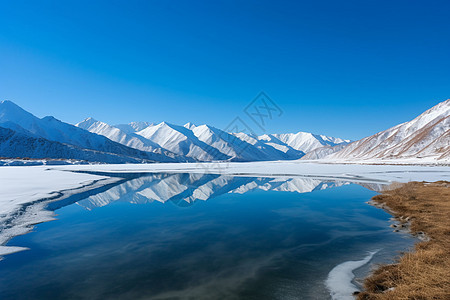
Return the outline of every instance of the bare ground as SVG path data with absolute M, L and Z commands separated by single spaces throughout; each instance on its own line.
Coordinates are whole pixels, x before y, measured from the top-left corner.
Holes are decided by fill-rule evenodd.
M 450 182 L 441 181 L 432 183 L 416 182 L 394 185 L 381 194 L 373 197 L 373 201 L 382 207 L 389 209 L 400 223 L 397 227 L 408 227 L 412 233 L 419 236 L 426 237 L 426 240 L 415 245 L 414 251 L 403 254 L 395 264 L 381 266 L 369 277 L 364 282 L 365 291 L 358 294 L 357 298 L 361 300 L 384 299 L 388 300 L 401 299 L 421 300 L 426 299 L 450 299 Z

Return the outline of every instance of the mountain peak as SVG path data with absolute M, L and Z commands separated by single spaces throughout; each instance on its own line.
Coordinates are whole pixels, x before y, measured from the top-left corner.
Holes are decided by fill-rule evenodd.
M 91 117 L 89 117 L 83 120 L 83 121 L 76 124 L 75 126 L 85 129 L 93 124 L 98 122 L 97 120 Z
M 184 127 L 191 130 L 197 127 L 196 125 L 190 122 L 189 122 L 184 125 L 182 126 Z
M 44 121 L 50 122 L 53 121 L 59 121 L 59 120 L 52 116 L 46 116 L 41 119 Z
M 13 102 L 8 100 L 4 100 L 0 102 L 0 106 L 2 109 L 3 110 L 7 109 L 9 110 L 13 110 L 25 112 L 26 111 L 19 106 Z
M 15 103 L 9 100 L 4 100 L 0 102 L 0 105 L 5 105 L 12 104 L 17 106 Z
M 127 124 L 121 124 L 111 125 L 116 128 L 117 128 L 126 133 L 129 134 L 138 132 L 147 128 L 147 127 L 154 126 L 154 124 L 149 122 L 145 122 L 140 121 L 136 122 L 131 122 Z
M 0 105 L 9 105 L 13 106 L 18 107 L 20 108 L 21 107 L 12 101 L 8 100 L 2 100 L 0 103 Z
M 28 112 L 13 102 L 8 100 L 5 100 L 0 103 L 0 123 L 8 122 L 9 121 L 20 125 L 25 127 L 39 120 L 39 119 L 32 114 Z
M 209 129 L 213 128 L 213 127 L 206 124 L 203 124 L 195 127 L 198 128 Z
M 443 114 L 446 113 L 448 114 L 449 109 L 450 111 L 450 99 L 448 99 L 446 100 L 441 102 L 432 107 L 423 113 L 421 114 L 423 115 L 435 112 L 439 114 Z
M 450 99 L 439 103 L 421 114 L 412 120 L 395 126 L 373 135 L 352 143 L 347 147 L 326 157 L 326 159 L 362 160 L 371 159 L 394 159 L 405 158 L 409 159 L 426 158 L 432 160 L 449 159 L 450 147 L 450 137 L 447 133 L 450 127 Z
M 165 121 L 164 121 L 160 123 L 156 126 L 163 127 L 169 127 L 173 129 L 178 126 L 173 124 L 172 124 Z
M 135 130 L 139 131 L 139 128 L 143 129 L 149 126 L 155 125 L 153 123 L 149 122 L 137 121 L 139 122 L 132 122 L 128 124 L 128 125 L 132 126 Z

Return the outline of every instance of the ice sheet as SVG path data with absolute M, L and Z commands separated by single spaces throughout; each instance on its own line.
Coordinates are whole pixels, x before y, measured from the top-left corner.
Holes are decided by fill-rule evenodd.
M 373 255 L 378 252 L 378 250 L 369 253 L 364 259 L 356 261 L 347 261 L 338 265 L 331 270 L 326 281 L 326 285 L 328 289 L 333 300 L 354 300 L 353 292 L 358 291 L 358 288 L 351 282 L 354 278 L 353 271 L 359 268 L 368 263 L 372 259 Z
M 104 179 L 107 177 L 87 174 L 68 172 L 64 172 L 59 170 L 49 169 L 48 166 L 5 166 L 0 168 L 0 216 L 8 213 L 22 205 L 28 203 L 41 199 L 56 196 L 58 191 L 76 188 L 89 184 L 96 180 Z
M 11 238 L 29 232 L 35 224 L 53 220 L 53 212 L 45 210 L 46 202 L 41 200 L 47 199 L 50 201 L 64 198 L 87 189 L 95 188 L 119 180 L 116 178 L 109 178 L 104 176 L 100 176 L 56 170 L 50 170 L 43 166 L 34 167 L 28 166 L 26 167 L 0 167 L 0 260 L 2 255 L 18 252 L 27 249 L 20 247 L 10 247 L 5 245 Z
M 274 161 L 272 162 L 250 162 L 246 163 L 242 162 L 226 163 L 168 163 L 152 164 L 90 165 L 55 166 L 51 169 L 66 170 L 99 171 L 102 172 L 180 172 L 213 173 L 236 175 L 279 176 L 300 176 L 342 179 L 351 181 L 372 182 L 389 182 L 396 181 L 400 182 L 450 180 L 450 166 L 396 165 L 373 165 L 351 164 L 328 164 L 297 161 Z

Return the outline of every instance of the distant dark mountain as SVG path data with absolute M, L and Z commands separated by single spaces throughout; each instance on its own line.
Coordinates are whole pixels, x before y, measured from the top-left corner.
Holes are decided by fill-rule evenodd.
M 4 101 L 0 103 L 0 126 L 4 128 L 8 128 L 18 133 L 22 133 L 29 137 L 41 138 L 48 141 L 58 142 L 63 144 L 70 145 L 79 149 L 84 149 L 113 154 L 117 156 L 132 158 L 135 161 L 141 161 L 174 162 L 178 161 L 174 154 L 170 157 L 160 153 L 147 152 L 132 148 L 113 141 L 105 137 L 63 122 L 52 117 L 45 117 L 41 119 L 24 110 L 12 102 L 8 101 Z M 36 151 L 45 152 L 45 149 L 35 149 Z M 68 158 L 61 152 L 61 158 Z M 124 160 L 118 158 L 118 162 Z M 111 158 L 107 160 L 111 163 Z M 37 147 L 39 144 L 33 144 Z M 14 147 L 18 151 L 18 147 Z M 24 151 L 29 151 L 25 148 Z
M 47 158 L 54 159 L 70 159 L 87 161 L 92 162 L 117 163 L 142 163 L 144 160 L 126 156 L 79 148 L 79 147 L 45 139 L 40 137 L 37 137 L 32 134 L 26 134 L 25 131 L 18 132 L 8 128 L 0 127 L 0 157 L 15 158 L 28 158 L 43 159 Z

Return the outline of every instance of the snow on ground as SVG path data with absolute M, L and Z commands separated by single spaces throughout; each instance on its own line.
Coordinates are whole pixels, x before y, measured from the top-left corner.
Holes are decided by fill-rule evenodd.
M 53 170 L 46 166 L 37 166 L 33 167 L 29 166 L 17 166 L 13 167 L 0 167 L 0 216 L 4 215 L 26 203 L 29 203 L 41 199 L 56 196 L 57 191 L 72 189 L 87 185 L 96 180 L 104 179 L 107 177 L 81 173 L 65 172 L 58 170 Z
M 357 182 L 374 182 L 372 183 L 399 181 L 397 182 L 450 180 L 450 167 L 446 166 L 436 166 L 432 165 L 426 166 L 402 165 L 374 165 L 352 164 L 326 164 L 298 161 L 275 161 L 273 162 L 250 162 L 246 163 L 242 162 L 224 163 L 178 163 L 156 164 L 132 164 L 110 165 L 85 165 L 55 166 L 50 168 L 61 170 L 84 171 L 113 172 L 181 172 L 208 173 L 217 173 L 231 175 L 249 175 L 273 177 L 282 176 L 300 176 L 322 178 L 327 178 Z
M 0 166 L 26 166 L 47 165 L 60 165 L 81 164 L 86 164 L 86 162 L 78 160 L 63 159 L 63 160 L 54 159 L 50 160 L 48 159 L 0 159 Z
M 348 261 L 340 264 L 335 267 L 329 272 L 328 277 L 326 281 L 326 285 L 328 289 L 333 300 L 354 300 L 355 298 L 352 293 L 359 290 L 352 282 L 354 276 L 353 271 L 359 268 L 368 263 L 372 259 L 373 255 L 378 252 L 378 250 L 369 253 L 364 259 L 357 261 Z
M 71 195 L 87 189 L 95 188 L 119 180 L 116 178 L 112 179 L 104 176 L 99 176 L 81 173 L 66 172 L 58 170 L 51 170 L 46 166 L 17 166 L 13 167 L 0 167 L 0 260 L 2 255 L 24 250 L 24 248 L 18 247 L 8 247 L 4 246 L 12 237 L 24 234 L 28 232 L 32 229 L 32 225 L 53 219 L 53 213 L 45 210 L 46 203 L 39 200 L 48 199 L 62 199 Z
M 327 158 L 327 157 L 316 160 L 304 160 L 304 162 L 316 163 L 327 164 L 351 164 L 374 165 L 409 165 L 413 166 L 417 165 L 422 166 L 450 166 L 450 158 L 446 158 L 438 159 L 438 156 L 428 156 L 430 157 L 414 158 L 399 158 L 389 159 L 367 158 L 366 159 L 360 158 L 356 159 L 352 158 Z

